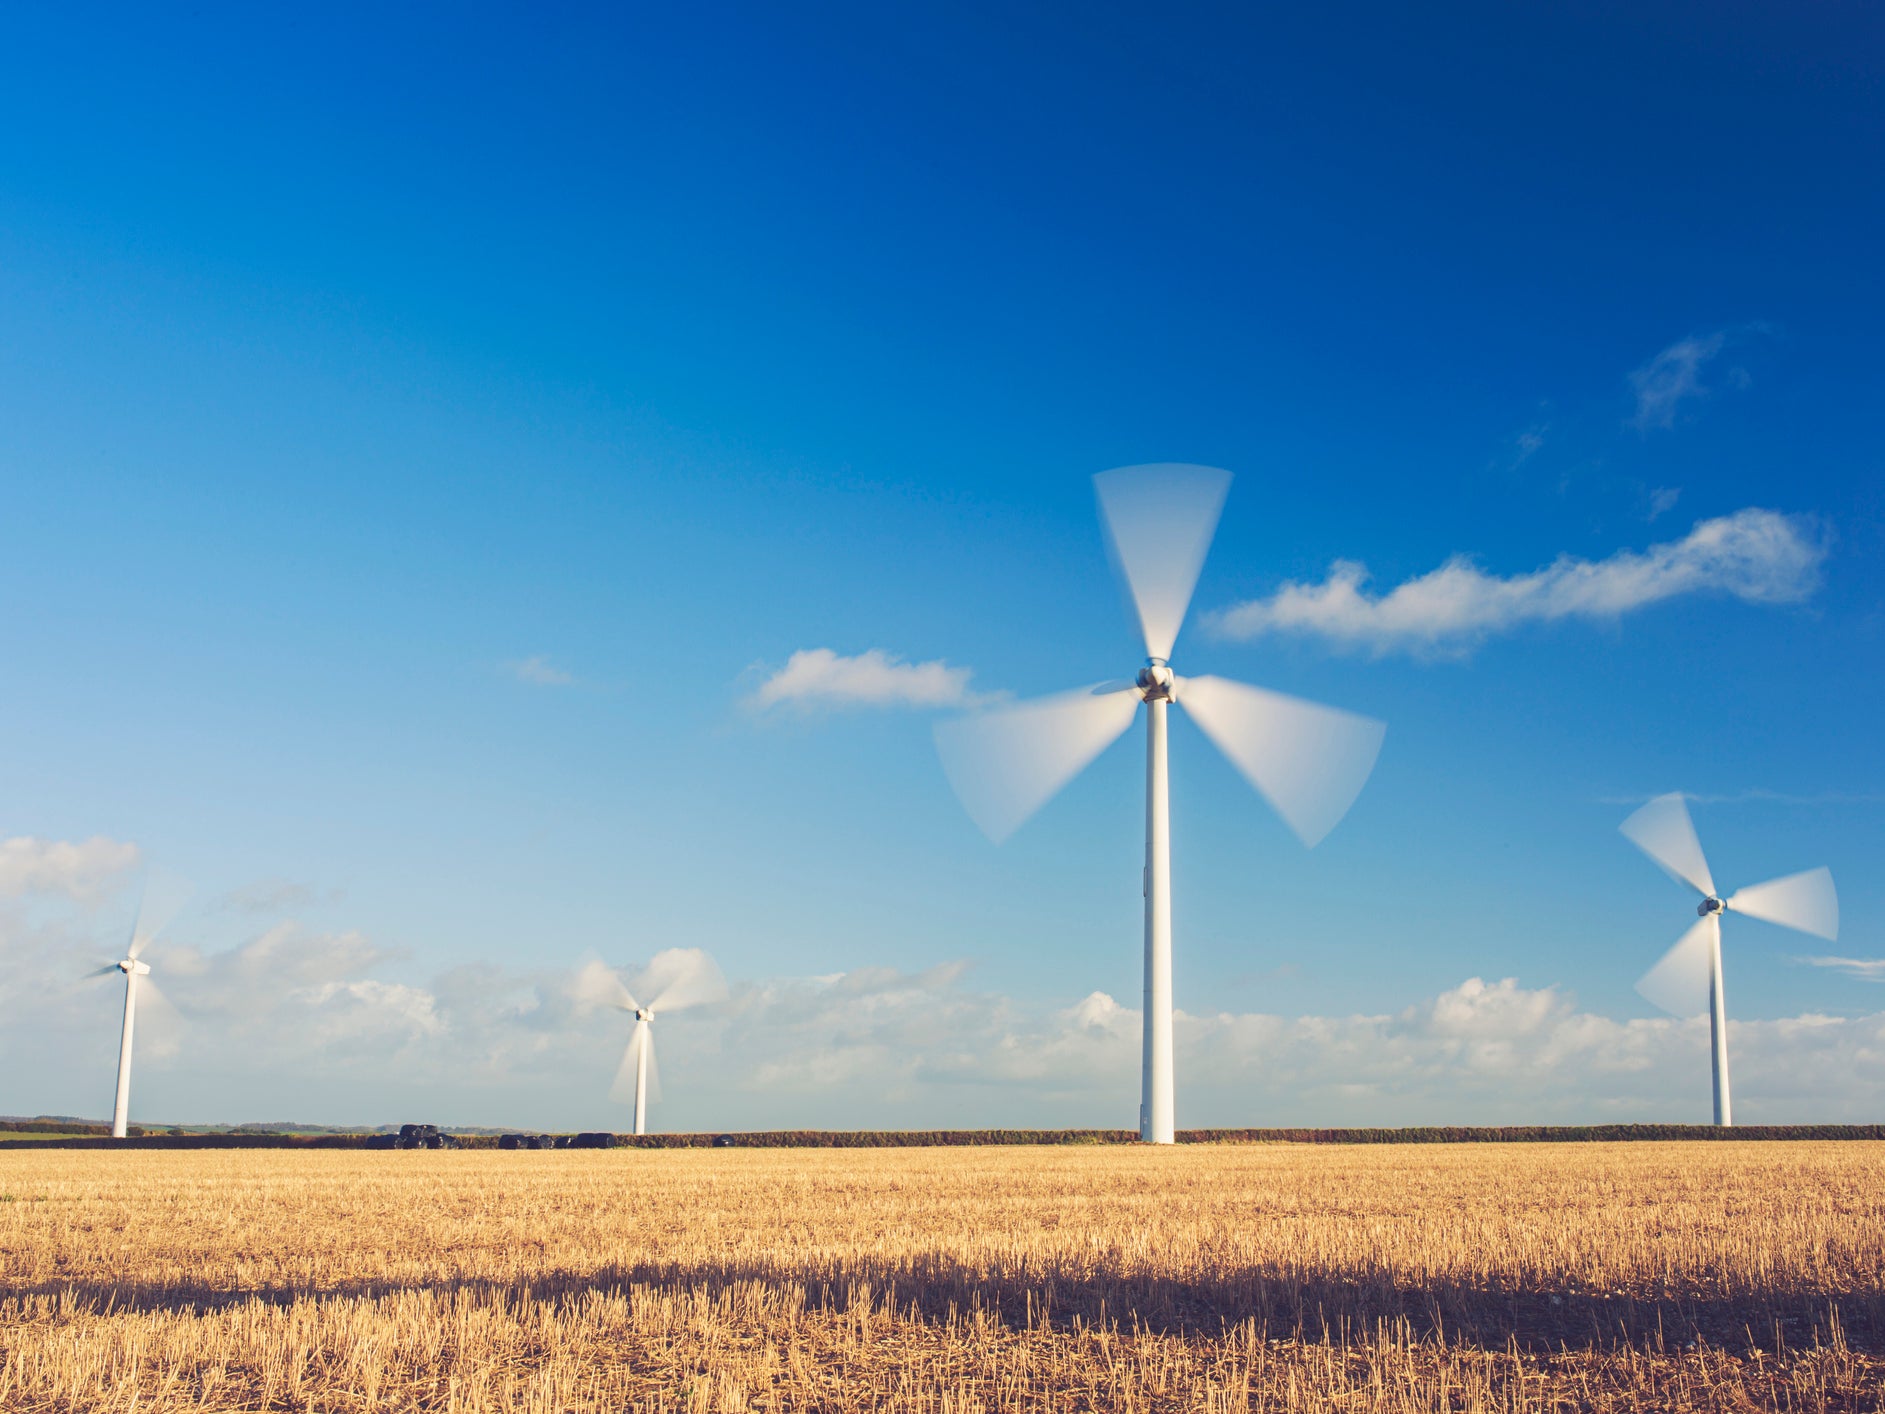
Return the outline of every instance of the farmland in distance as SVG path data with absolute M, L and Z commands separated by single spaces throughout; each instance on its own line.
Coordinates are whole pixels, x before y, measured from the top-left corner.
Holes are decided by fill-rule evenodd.
M 0 1151 L 0 1409 L 25 1411 L 248 1410 L 1486 1409 L 1876 1409 L 1885 1365 L 1885 1196 L 1875 1143 L 1105 1147 L 833 1150 L 363 1151 Z

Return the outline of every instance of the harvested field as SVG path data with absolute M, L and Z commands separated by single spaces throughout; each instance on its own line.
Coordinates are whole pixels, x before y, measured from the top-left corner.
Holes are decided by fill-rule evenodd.
M 1699 1144 L 808 1150 L 0 1152 L 0 1409 L 24 1411 L 243 1410 L 1487 1409 L 1876 1409 L 1885 1365 L 1885 1190 L 1874 1143 Z

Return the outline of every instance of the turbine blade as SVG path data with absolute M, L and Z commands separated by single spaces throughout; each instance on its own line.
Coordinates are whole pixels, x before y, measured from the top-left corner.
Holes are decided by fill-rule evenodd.
M 1713 896 L 1715 887 L 1683 797 L 1679 792 L 1653 798 L 1620 824 L 1621 832 L 1670 875 L 1706 896 Z
M 1741 889 L 1724 902 L 1726 907 L 1742 914 L 1831 940 L 1836 940 L 1839 923 L 1838 901 L 1830 870 L 1822 867 Z
M 946 776 L 974 822 L 996 843 L 1001 843 L 1131 725 L 1142 697 L 1135 686 L 1109 692 L 1081 689 L 938 724 L 933 731 Z
M 114 963 L 109 963 L 94 970 L 84 973 L 79 980 L 88 980 L 106 976 L 119 971 L 118 965 Z
M 699 948 L 676 948 L 663 951 L 652 960 L 642 982 L 645 992 L 654 991 L 655 997 L 649 1008 L 658 1015 L 691 1007 L 725 1000 L 729 993 L 725 978 L 711 956 Z
M 1638 992 L 1658 1007 L 1677 1016 L 1687 1017 L 1706 1011 L 1709 1004 L 1709 985 L 1713 950 L 1718 940 L 1719 914 L 1711 914 L 1697 920 L 1676 943 L 1635 985 Z
M 656 1047 L 652 1024 L 650 1024 L 648 1040 L 647 1063 L 647 1097 L 650 1105 L 661 1102 L 662 1096 L 658 1067 L 656 1060 Z
M 1120 468 L 1096 475 L 1094 481 L 1112 553 L 1132 596 L 1149 657 L 1169 660 L 1212 538 L 1231 479 L 1229 472 L 1216 468 L 1179 464 L 1155 464 Z
M 635 1099 L 636 1063 L 637 1052 L 643 1030 L 647 1025 L 646 1020 L 638 1020 L 610 1088 L 609 1095 L 614 1102 L 632 1105 Z
M 137 1039 L 141 1049 L 154 1056 L 166 1056 L 176 1053 L 181 1032 L 186 1028 L 186 1018 L 147 973 L 139 976 L 137 1003 Z
M 637 1002 L 615 972 L 599 959 L 590 959 L 577 973 L 571 988 L 574 998 L 581 1008 L 609 1007 L 627 1011 L 637 1010 Z
M 153 867 L 147 874 L 138 912 L 126 954 L 133 960 L 166 928 L 190 896 L 192 886 L 185 880 L 171 872 Z
M 1208 676 L 1180 679 L 1174 697 L 1194 717 L 1201 729 L 1264 797 L 1307 846 L 1315 846 L 1347 812 L 1373 770 L 1386 729 L 1380 721 L 1220 678 Z

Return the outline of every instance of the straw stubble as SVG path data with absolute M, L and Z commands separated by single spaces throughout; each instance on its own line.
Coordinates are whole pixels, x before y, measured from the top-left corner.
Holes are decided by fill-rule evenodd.
M 1639 1144 L 477 1152 L 15 1151 L 0 1153 L 0 1407 L 9 1411 L 368 1410 L 1626 1409 L 1876 1409 L 1885 1334 L 1885 1192 L 1870 1143 Z

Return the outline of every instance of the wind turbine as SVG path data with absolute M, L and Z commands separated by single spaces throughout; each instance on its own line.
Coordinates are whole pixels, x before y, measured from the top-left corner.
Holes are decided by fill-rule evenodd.
M 1141 1140 L 1171 1144 L 1175 1138 L 1173 1065 L 1167 711 L 1177 701 L 1307 846 L 1317 844 L 1345 814 L 1372 770 L 1386 729 L 1381 722 L 1217 677 L 1179 678 L 1168 664 L 1232 477 L 1223 469 L 1160 463 L 1110 470 L 1093 479 L 1113 556 L 1132 598 L 1148 657 L 1132 682 L 1114 682 L 996 709 L 937 725 L 935 736 L 946 774 L 974 822 L 998 844 L 1130 727 L 1142 702 L 1146 706 L 1147 770 Z
M 85 975 L 89 978 L 102 977 L 118 971 L 124 974 L 126 988 L 112 1130 L 113 1138 L 126 1138 L 136 1005 L 141 983 L 151 1002 L 162 1003 L 164 998 L 150 979 L 151 966 L 140 960 L 140 954 L 161 932 L 188 898 L 189 886 L 181 880 L 155 872 L 147 878 L 124 958 Z
M 1710 1014 L 1714 1123 L 1724 1127 L 1732 1125 L 1721 949 L 1721 918 L 1729 910 L 1831 940 L 1837 938 L 1839 905 L 1829 869 L 1821 867 L 1741 889 L 1724 899 L 1718 894 L 1682 795 L 1674 792 L 1649 800 L 1620 825 L 1621 832 L 1677 881 L 1687 884 L 1703 896 L 1696 910 L 1699 918 L 1635 986 L 1651 1002 L 1677 1016 L 1692 1016 L 1706 1006 Z
M 653 1048 L 652 1025 L 655 1016 L 723 1000 L 729 995 L 725 979 L 711 957 L 702 949 L 669 949 L 657 954 L 639 982 L 645 992 L 653 992 L 653 1002 L 642 1006 L 614 971 L 600 961 L 590 961 L 577 976 L 577 993 L 588 1004 L 608 1006 L 634 1015 L 635 1026 L 609 1094 L 613 1100 L 634 1105 L 634 1134 L 645 1135 L 647 1104 L 660 1098 Z

